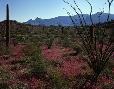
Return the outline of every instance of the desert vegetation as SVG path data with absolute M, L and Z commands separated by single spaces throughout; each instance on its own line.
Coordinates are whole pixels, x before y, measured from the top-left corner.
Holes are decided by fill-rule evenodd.
M 110 0 L 107 0 L 109 8 L 109 14 L 107 18 L 107 22 L 105 23 L 100 23 L 100 15 L 102 15 L 102 12 L 99 16 L 99 22 L 98 24 L 94 24 L 91 17 L 92 11 L 92 6 L 90 2 L 86 0 L 88 2 L 86 3 L 90 5 L 91 12 L 90 10 L 90 16 L 91 24 L 87 25 L 82 13 L 83 13 L 77 4 L 75 0 L 72 1 L 74 1 L 74 5 L 68 2 L 63 0 L 67 5 L 71 7 L 78 16 L 79 17 L 81 26 L 77 25 L 69 12 L 65 9 L 65 10 L 69 16 L 70 19 L 72 20 L 73 26 L 60 26 L 62 25 L 55 26 L 33 25 L 28 24 L 20 23 L 16 21 L 9 20 L 9 9 L 8 5 L 6 6 L 7 10 L 6 20 L 2 22 L 0 22 L 0 53 L 0 89 L 114 89 L 114 33 L 113 29 L 114 21 L 110 21 L 110 11 L 113 0 L 109 1 Z M 76 11 L 79 10 L 79 12 Z

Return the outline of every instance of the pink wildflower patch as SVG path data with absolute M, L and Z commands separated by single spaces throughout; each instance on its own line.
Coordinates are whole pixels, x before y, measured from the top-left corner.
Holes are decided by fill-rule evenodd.
M 82 63 L 77 60 L 68 60 L 64 61 L 62 66 L 60 68 L 61 72 L 65 75 L 68 76 L 72 76 L 79 75 L 80 74 L 82 69 L 81 68 L 81 67 L 83 63 Z
M 60 59 L 63 55 L 63 53 L 60 47 L 55 46 L 53 47 L 50 49 L 49 49 L 46 47 L 42 47 L 43 51 L 42 49 L 42 54 L 45 59 L 52 60 Z
M 25 46 L 26 45 L 22 45 L 20 44 L 16 46 L 11 49 L 10 55 L 15 56 L 15 58 L 20 58 L 22 55 L 23 54 L 22 51 Z
M 35 77 L 32 77 L 31 80 L 30 79 L 27 83 L 27 89 L 39 89 L 40 88 L 41 89 L 41 87 L 43 83 L 40 79 L 36 79 Z
M 83 70 L 81 66 L 85 63 L 82 59 L 77 56 L 71 56 L 67 55 L 66 57 L 62 56 L 66 53 L 66 54 L 71 52 L 73 50 L 69 48 L 62 48 L 58 46 L 53 46 L 51 47 L 53 48 L 49 49 L 45 46 L 43 46 L 42 49 L 42 53 L 44 58 L 48 60 L 59 60 L 63 61 L 63 65 L 62 63 L 59 67 L 58 65 L 58 68 L 64 75 L 69 76 L 73 76 L 77 75 L 81 73 L 81 70 Z

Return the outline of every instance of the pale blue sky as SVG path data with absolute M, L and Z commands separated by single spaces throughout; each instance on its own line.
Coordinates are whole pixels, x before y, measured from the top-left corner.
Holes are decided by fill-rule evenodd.
M 61 0 L 0 0 L 0 21 L 4 20 L 6 15 L 5 16 L 6 12 L 6 5 L 8 2 L 10 9 L 10 19 L 16 20 L 20 22 L 24 22 L 30 19 L 35 19 L 37 17 L 45 19 L 53 18 L 59 16 L 65 16 L 67 15 L 64 9 L 62 8 L 66 8 L 70 13 L 74 14 L 73 10 Z M 92 3 L 93 7 L 93 11 L 95 11 L 92 13 L 95 13 L 101 10 L 105 7 L 105 12 L 108 12 L 107 9 L 108 4 L 105 5 L 105 2 L 108 0 L 88 0 Z M 88 14 L 90 10 L 90 8 L 88 4 L 85 0 L 75 0 L 79 6 L 82 10 L 82 11 L 84 14 Z M 114 3 L 112 4 L 111 13 L 113 13 L 114 15 Z M 72 0 L 66 0 L 72 3 L 73 4 Z

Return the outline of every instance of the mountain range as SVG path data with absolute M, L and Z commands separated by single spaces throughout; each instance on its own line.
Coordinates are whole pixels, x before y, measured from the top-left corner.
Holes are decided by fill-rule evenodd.
M 48 19 L 42 19 L 37 17 L 37 18 L 33 20 L 31 19 L 26 22 L 23 23 L 34 25 L 44 25 L 48 26 L 52 25 L 57 26 L 57 25 L 68 26 L 72 26 L 73 24 L 71 18 L 68 16 L 59 16 L 54 18 Z M 102 23 L 106 22 L 107 21 L 108 13 L 102 13 L 102 15 L 100 15 L 101 13 L 102 12 L 98 12 L 94 14 L 91 15 L 93 16 L 91 16 L 94 24 L 99 23 L 99 22 L 100 21 Z M 83 14 L 83 15 L 84 18 L 88 26 L 89 25 L 91 24 L 90 15 L 86 14 Z M 74 15 L 73 17 L 72 15 L 72 18 L 77 25 L 80 25 L 80 21 L 78 15 Z M 110 16 L 109 20 L 114 20 L 114 14 L 110 14 Z M 82 15 L 80 14 L 79 14 L 81 18 L 82 19 L 82 17 Z M 84 25 L 84 21 L 82 20 L 82 21 Z M 99 19 L 99 15 L 100 16 L 100 20 Z

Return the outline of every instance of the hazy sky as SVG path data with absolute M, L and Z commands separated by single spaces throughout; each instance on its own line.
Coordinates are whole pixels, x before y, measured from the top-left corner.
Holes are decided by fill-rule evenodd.
M 5 19 L 6 9 L 6 5 L 8 2 L 10 9 L 10 19 L 16 20 L 20 22 L 24 22 L 30 19 L 35 19 L 37 17 L 45 19 L 52 18 L 59 16 L 65 16 L 67 15 L 65 10 L 62 8 L 65 8 L 71 13 L 74 15 L 75 14 L 71 8 L 61 0 L 0 0 L 0 21 Z M 105 5 L 105 2 L 107 2 L 107 0 L 88 0 L 92 3 L 93 7 L 93 13 L 95 13 L 101 10 L 105 7 L 105 12 L 108 12 L 107 9 L 108 4 L 106 3 Z M 75 0 L 79 6 L 81 8 L 83 13 L 88 14 L 90 10 L 90 8 L 88 4 L 85 0 Z M 114 3 L 112 4 L 111 13 L 114 13 Z M 72 3 L 73 4 L 72 0 L 66 0 Z

